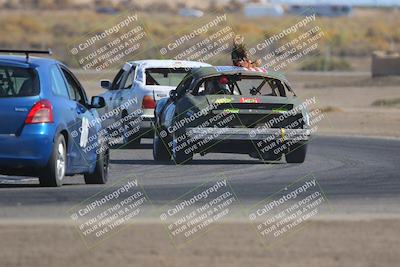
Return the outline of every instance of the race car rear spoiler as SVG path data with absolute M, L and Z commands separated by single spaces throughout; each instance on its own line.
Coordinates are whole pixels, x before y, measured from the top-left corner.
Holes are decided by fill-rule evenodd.
M 29 55 L 32 54 L 43 54 L 52 55 L 52 51 L 50 49 L 46 50 L 23 50 L 5 49 L 0 49 L 0 53 L 4 53 L 19 54 L 25 54 L 26 56 L 26 60 L 28 63 L 29 59 Z

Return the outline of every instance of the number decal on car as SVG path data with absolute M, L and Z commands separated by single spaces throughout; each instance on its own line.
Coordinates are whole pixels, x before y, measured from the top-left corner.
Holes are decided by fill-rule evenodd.
M 85 117 L 83 117 L 82 119 L 81 134 L 80 141 L 80 145 L 83 149 L 84 148 L 86 147 L 88 143 L 89 131 L 89 120 Z

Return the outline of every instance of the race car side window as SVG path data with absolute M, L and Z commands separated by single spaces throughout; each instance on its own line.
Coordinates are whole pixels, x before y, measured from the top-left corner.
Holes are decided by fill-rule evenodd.
M 110 89 L 113 90 L 118 90 L 120 88 L 122 81 L 122 80 L 124 76 L 123 73 L 124 75 L 124 71 L 122 68 L 117 74 L 114 79 L 113 81 Z
M 133 67 L 129 70 L 129 73 L 128 71 L 126 76 L 125 74 L 124 83 L 124 87 L 123 85 L 122 89 L 130 89 L 132 87 L 135 76 L 135 69 L 137 68 Z
M 274 79 L 272 79 L 268 81 L 268 83 L 270 87 L 274 93 L 275 97 L 276 96 L 286 97 L 286 92 L 284 86 L 280 80 Z
M 178 96 L 182 96 L 183 95 L 187 92 L 190 92 L 191 88 L 190 84 L 191 86 L 193 79 L 194 78 L 190 75 L 187 75 L 177 87 Z
M 70 99 L 79 103 L 85 106 L 86 106 L 86 99 L 82 89 L 80 85 L 74 77 L 69 72 L 64 69 L 62 69 L 63 71 L 63 73 L 67 81 L 68 88 L 70 96 Z
M 68 99 L 69 99 L 69 95 L 67 86 L 66 85 L 63 77 L 59 69 L 56 65 L 52 65 L 54 66 L 51 66 L 50 73 L 52 88 L 51 88 L 54 94 L 60 96 L 64 97 Z

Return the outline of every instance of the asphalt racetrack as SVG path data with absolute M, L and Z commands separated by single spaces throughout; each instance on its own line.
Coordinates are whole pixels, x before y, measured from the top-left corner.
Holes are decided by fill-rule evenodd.
M 209 154 L 203 157 L 196 155 L 192 163 L 182 166 L 176 166 L 173 162 L 160 164 L 152 160 L 151 140 L 145 140 L 139 149 L 121 149 L 112 151 L 109 181 L 108 185 L 84 185 L 83 176 L 67 177 L 62 188 L 40 188 L 37 179 L 29 178 L 0 176 L 0 216 L 3 220 L 34 219 L 68 219 L 67 210 L 123 178 L 136 177 L 145 190 L 153 204 L 161 205 L 174 200 L 197 186 L 222 175 L 227 178 L 242 204 L 257 202 L 280 190 L 298 178 L 311 174 L 317 179 L 330 204 L 330 208 L 322 214 L 337 216 L 352 214 L 378 216 L 400 214 L 400 140 L 354 137 L 315 136 L 309 145 L 306 162 L 302 164 L 264 163 L 245 155 L 227 154 Z

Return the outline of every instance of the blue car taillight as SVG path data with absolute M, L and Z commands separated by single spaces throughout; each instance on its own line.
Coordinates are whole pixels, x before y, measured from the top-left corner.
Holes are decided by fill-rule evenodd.
M 53 123 L 54 122 L 53 117 L 53 110 L 52 105 L 49 100 L 41 100 L 34 105 L 29 112 L 25 121 L 25 124 L 49 123 Z

